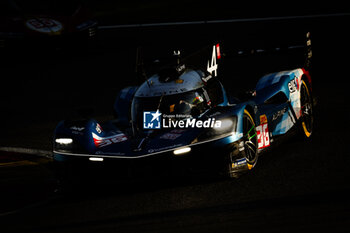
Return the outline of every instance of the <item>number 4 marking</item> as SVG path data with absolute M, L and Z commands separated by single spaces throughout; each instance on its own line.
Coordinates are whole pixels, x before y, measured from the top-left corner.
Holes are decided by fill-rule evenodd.
M 268 128 L 268 124 L 266 123 L 261 125 L 260 125 L 256 127 L 257 136 L 258 140 L 258 147 L 259 149 L 264 148 L 270 146 L 269 132 Z
M 217 73 L 218 65 L 216 61 L 217 54 L 216 56 L 217 49 L 215 44 L 213 47 L 211 61 L 212 62 L 208 61 L 207 67 L 207 71 L 211 74 L 213 74 L 213 70 L 214 72 L 214 76 L 217 76 Z

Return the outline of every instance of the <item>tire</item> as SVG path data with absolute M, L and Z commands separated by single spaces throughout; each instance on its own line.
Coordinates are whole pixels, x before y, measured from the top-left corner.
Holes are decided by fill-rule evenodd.
M 303 137 L 307 139 L 311 137 L 313 130 L 314 117 L 313 114 L 313 99 L 309 88 L 306 82 L 302 79 L 301 83 L 300 92 L 301 111 L 300 124 L 299 129 L 300 133 Z
M 229 154 L 228 173 L 230 177 L 237 178 L 240 173 L 250 170 L 256 165 L 258 158 L 258 143 L 256 131 L 256 126 L 252 117 L 249 112 L 245 108 L 243 118 L 243 139 L 241 143 L 245 149 L 237 153 L 237 148 Z M 239 168 L 235 167 L 235 162 L 241 160 L 245 160 L 244 166 L 239 166 Z
M 243 126 L 244 146 L 245 150 L 243 152 L 244 156 L 246 159 L 248 166 L 249 169 L 253 168 L 256 164 L 258 157 L 258 142 L 257 138 L 256 127 L 253 119 L 249 112 L 246 110 L 244 110 L 243 122 Z

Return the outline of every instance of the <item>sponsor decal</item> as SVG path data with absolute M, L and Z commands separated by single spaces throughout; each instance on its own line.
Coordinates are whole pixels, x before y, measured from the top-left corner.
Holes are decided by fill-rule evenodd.
M 73 126 L 69 128 L 72 130 L 77 131 L 79 131 L 80 132 L 84 130 L 86 128 L 84 127 Z
M 102 128 L 97 122 L 96 126 L 95 130 L 96 128 L 96 130 L 99 134 L 102 133 Z
M 92 134 L 95 146 L 99 148 L 124 141 L 128 140 L 126 135 L 122 133 L 120 134 L 114 135 L 107 137 L 100 137 L 97 135 L 93 133 Z
M 159 152 L 165 150 L 167 150 L 183 146 L 183 144 L 176 144 L 174 145 L 173 145 L 165 147 L 159 148 L 150 149 L 149 148 L 148 153 L 154 153 Z
M 122 156 L 126 154 L 123 152 L 108 152 L 108 156 L 109 155 L 118 156 Z M 96 150 L 95 155 L 106 155 L 107 153 L 102 151 L 97 151 Z
M 85 127 L 72 126 L 71 128 L 70 126 L 71 132 L 72 134 L 81 135 L 83 135 L 83 131 L 85 130 Z
M 288 83 L 288 86 L 290 93 L 294 93 L 295 91 L 299 90 L 299 81 L 297 77 L 296 77 Z
M 270 138 L 269 133 L 268 126 L 267 122 L 256 127 L 257 136 L 258 142 L 258 149 L 266 148 L 266 147 L 270 146 Z
M 264 115 L 260 115 L 260 124 L 264 124 L 267 123 L 267 117 L 264 113 Z
M 240 158 L 242 159 L 239 159 L 233 162 L 232 164 L 232 168 L 235 168 L 244 166 L 248 163 L 247 162 L 245 158 Z
M 212 76 L 210 73 L 208 76 L 204 77 L 202 77 L 203 82 L 205 82 L 205 83 L 209 81 L 212 77 Z
M 239 159 L 233 162 L 232 165 L 232 169 L 238 170 L 242 169 L 246 169 L 246 168 L 250 170 L 251 169 L 253 168 L 253 165 L 248 164 L 245 158 L 240 158 L 242 159 Z
M 274 121 L 275 120 L 282 116 L 287 112 L 287 108 L 286 107 L 284 108 L 281 110 L 280 110 L 273 114 L 272 120 Z
M 185 64 L 180 64 L 182 65 L 178 65 L 176 68 L 176 71 L 180 73 L 186 69 L 186 68 Z

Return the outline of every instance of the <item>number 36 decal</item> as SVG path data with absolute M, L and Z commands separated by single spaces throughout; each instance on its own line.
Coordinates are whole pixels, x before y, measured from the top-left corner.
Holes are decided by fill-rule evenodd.
M 259 149 L 264 148 L 270 146 L 270 140 L 269 135 L 268 124 L 266 123 L 264 124 L 262 124 L 256 127 L 256 130 L 258 142 L 258 147 Z

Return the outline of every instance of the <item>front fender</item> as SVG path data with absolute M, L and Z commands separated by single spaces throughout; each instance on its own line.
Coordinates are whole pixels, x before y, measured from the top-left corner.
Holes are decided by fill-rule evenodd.
M 67 120 L 59 122 L 55 130 L 53 140 L 54 138 L 53 145 L 53 151 L 60 151 L 76 153 L 81 153 L 94 152 L 96 149 L 93 138 L 92 133 L 95 133 L 96 135 L 100 135 L 103 133 L 101 127 L 97 121 L 93 119 L 86 120 Z M 56 139 L 60 139 L 61 138 L 72 139 L 72 143 L 58 143 Z
M 254 111 L 256 105 L 255 102 L 251 101 L 249 101 L 236 105 L 236 107 L 234 109 L 234 113 L 237 117 L 237 121 L 236 136 L 236 140 L 237 140 L 241 139 L 244 135 L 243 134 L 243 122 L 244 110 L 246 110 L 252 115 L 256 125 L 256 121 Z

